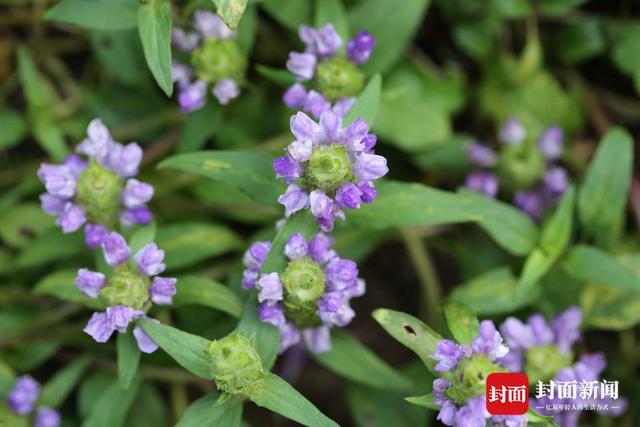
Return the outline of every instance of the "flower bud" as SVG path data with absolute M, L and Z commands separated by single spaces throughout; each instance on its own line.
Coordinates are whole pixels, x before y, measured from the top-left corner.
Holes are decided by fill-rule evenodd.
M 358 96 L 364 85 L 365 76 L 357 67 L 354 63 L 343 57 L 335 57 L 325 60 L 319 63 L 317 67 L 317 82 L 319 91 L 330 101 L 332 102 L 344 97 Z
M 241 333 L 234 332 L 222 339 L 213 341 L 209 347 L 209 353 L 213 367 L 213 373 L 218 389 L 229 394 L 247 396 L 263 385 L 265 375 L 260 357 L 251 342 Z

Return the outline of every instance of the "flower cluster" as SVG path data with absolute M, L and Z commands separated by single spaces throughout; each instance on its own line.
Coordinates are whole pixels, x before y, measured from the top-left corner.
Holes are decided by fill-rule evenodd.
M 9 408 L 15 413 L 19 415 L 27 415 L 32 413 L 38 399 L 40 392 L 40 384 L 29 375 L 20 376 L 13 388 L 10 392 L 7 401 Z M 61 422 L 61 417 L 59 412 L 46 406 L 40 406 L 35 413 L 33 427 L 58 427 Z
M 447 339 L 443 339 L 438 342 L 435 353 L 430 357 L 437 362 L 434 370 L 441 375 L 433 381 L 434 403 L 441 407 L 437 417 L 444 425 L 460 427 L 484 427 L 488 421 L 490 425 L 515 427 L 527 425 L 526 416 L 491 416 L 487 411 L 485 405 L 485 398 L 486 378 L 492 372 L 505 371 L 495 363 L 510 351 L 504 344 L 502 337 L 491 321 L 485 320 L 480 323 L 479 335 L 472 340 L 471 346 L 463 345 Z
M 315 353 L 329 351 L 331 346 L 329 329 L 333 326 L 343 327 L 350 323 L 355 314 L 349 304 L 351 298 L 362 296 L 365 291 L 365 282 L 358 277 L 358 267 L 354 261 L 340 258 L 332 248 L 333 239 L 319 232 L 308 241 L 299 233 L 293 233 L 285 246 L 284 252 L 289 261 L 285 271 L 260 274 L 260 269 L 271 248 L 269 242 L 260 242 L 253 244 L 245 254 L 243 261 L 246 268 L 243 274 L 242 287 L 246 290 L 257 289 L 259 303 L 258 314 L 261 321 L 277 326 L 281 332 L 280 353 L 299 342 L 302 336 L 309 350 Z
M 362 203 L 372 203 L 377 194 L 373 182 L 388 173 L 387 160 L 382 156 L 374 154 L 373 150 L 377 140 L 376 135 L 369 133 L 368 123 L 358 117 L 346 128 L 342 129 L 342 117 L 331 111 L 326 111 L 321 114 L 318 124 L 303 112 L 299 112 L 290 119 L 290 127 L 295 139 L 286 149 L 287 155 L 274 159 L 273 168 L 278 178 L 282 178 L 288 185 L 286 192 L 278 198 L 278 202 L 285 206 L 285 216 L 308 207 L 324 231 L 331 231 L 336 218 L 344 219 L 344 209 L 358 209 Z
M 149 243 L 137 252 L 131 261 L 131 250 L 122 236 L 113 231 L 103 239 L 102 245 L 105 261 L 113 270 L 111 276 L 107 279 L 104 274 L 83 269 L 79 270 L 75 283 L 87 298 L 101 298 L 109 305 L 105 312 L 97 312 L 93 314 L 83 332 L 89 334 L 96 342 L 105 343 L 115 331 L 125 333 L 130 322 L 145 316 L 152 303 L 160 305 L 170 305 L 176 292 L 176 279 L 157 276 L 165 270 L 164 251 L 160 250 L 155 243 Z M 136 326 L 133 331 L 140 350 L 146 353 L 150 353 L 156 350 L 157 346 L 140 327 Z
M 346 115 L 355 101 L 355 96 L 363 89 L 365 77 L 363 73 L 358 69 L 357 65 L 366 62 L 370 57 L 375 45 L 375 39 L 369 32 L 361 31 L 346 44 L 346 56 L 337 54 L 343 42 L 332 24 L 329 23 L 318 29 L 303 25 L 299 29 L 299 35 L 305 46 L 305 52 L 290 52 L 287 64 L 287 68 L 299 81 L 308 82 L 314 79 L 312 85 L 315 89 L 308 90 L 300 83 L 296 83 L 288 89 L 284 95 L 283 100 L 289 108 L 300 109 L 311 114 L 317 118 L 325 111 L 331 110 L 340 116 Z
M 238 96 L 240 91 L 239 86 L 243 79 L 246 66 L 246 60 L 234 39 L 236 34 L 227 26 L 217 14 L 206 10 L 198 10 L 193 15 L 193 32 L 175 27 L 172 33 L 172 41 L 175 48 L 183 53 L 184 58 L 183 62 L 174 61 L 172 68 L 173 81 L 177 83 L 179 92 L 178 99 L 182 111 L 188 112 L 200 109 L 206 104 L 207 93 L 208 87 L 212 86 L 212 93 L 221 105 L 225 105 Z
M 109 230 L 113 230 L 119 223 L 124 229 L 136 224 L 148 224 L 151 220 L 151 213 L 145 204 L 153 197 L 154 190 L 152 186 L 133 178 L 137 173 L 142 157 L 142 148 L 135 142 L 123 145 L 114 141 L 105 125 L 97 118 L 90 122 L 87 131 L 88 137 L 79 144 L 76 151 L 86 156 L 87 162 L 77 155 L 68 156 L 61 165 L 42 164 L 38 171 L 38 176 L 48 191 L 40 196 L 42 208 L 47 214 L 58 216 L 57 223 L 65 233 L 75 232 L 84 225 L 85 241 L 88 247 L 93 249 L 99 246 Z
M 478 169 L 468 175 L 465 182 L 465 187 L 492 197 L 497 196 L 500 186 L 499 181 L 508 193 L 515 193 L 513 199 L 515 206 L 526 213 L 534 220 L 540 220 L 547 208 L 556 205 L 568 186 L 567 170 L 557 164 L 563 153 L 563 133 L 561 128 L 553 126 L 546 129 L 534 145 L 527 140 L 526 130 L 516 118 L 509 118 L 500 131 L 498 138 L 502 146 L 498 154 L 489 147 L 471 141 L 466 148 L 470 160 Z

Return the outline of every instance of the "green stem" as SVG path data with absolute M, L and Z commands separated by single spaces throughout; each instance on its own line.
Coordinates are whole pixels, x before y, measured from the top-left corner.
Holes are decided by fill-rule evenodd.
M 443 320 L 440 309 L 442 296 L 441 287 L 437 274 L 430 255 L 424 243 L 419 235 L 410 229 L 401 230 L 402 237 L 421 284 L 424 296 L 421 311 L 421 317 L 425 320 L 437 330 L 440 329 Z

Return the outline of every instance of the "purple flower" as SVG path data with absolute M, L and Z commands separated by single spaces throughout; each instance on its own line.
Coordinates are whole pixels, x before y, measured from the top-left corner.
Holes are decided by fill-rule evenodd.
M 337 51 L 342 44 L 342 40 L 331 23 L 327 23 L 326 25 L 317 29 L 304 25 L 300 26 L 299 31 L 299 36 L 306 46 L 306 51 L 315 56 L 322 58 L 330 57 L 336 54 Z
M 354 175 L 361 180 L 366 181 L 372 181 L 382 177 L 388 173 L 387 161 L 383 156 L 367 153 L 362 153 L 356 160 L 354 163 Z
M 484 194 L 489 197 L 496 197 L 498 190 L 498 178 L 492 173 L 484 171 L 475 171 L 467 176 L 465 183 L 465 187 L 471 190 Z
M 514 204 L 521 210 L 530 216 L 533 220 L 537 221 L 541 220 L 544 209 L 544 204 L 542 196 L 539 192 L 533 191 L 521 191 L 516 193 L 514 200 Z
M 140 311 L 135 310 L 130 307 L 124 306 L 115 306 L 113 307 L 108 307 L 106 311 L 107 320 L 113 329 L 117 330 L 118 332 L 122 333 L 126 332 L 127 327 L 132 320 L 142 317 L 145 314 Z
M 331 109 L 334 113 L 341 117 L 346 116 L 350 111 L 356 101 L 356 97 L 344 97 L 336 101 Z
M 149 290 L 150 296 L 151 301 L 155 304 L 162 305 L 171 305 L 173 302 L 173 297 L 177 292 L 175 284 L 177 280 L 174 278 L 169 278 L 155 277 L 151 285 Z
M 256 288 L 258 291 L 258 298 L 259 302 L 270 301 L 274 302 L 279 301 L 283 299 L 283 288 L 279 278 L 278 273 L 270 273 L 260 277 L 256 284 Z
M 511 350 L 520 349 L 527 349 L 534 346 L 536 343 L 536 339 L 533 331 L 530 325 L 525 324 L 513 317 L 508 317 L 500 327 L 500 331 L 506 342 Z
M 9 394 L 7 402 L 10 409 L 14 412 L 20 415 L 25 415 L 31 412 L 38 398 L 40 386 L 30 375 L 25 375 L 18 378 L 16 383 Z
M 336 194 L 335 199 L 337 203 L 340 208 L 352 209 L 359 208 L 362 201 L 362 195 L 363 193 L 358 186 L 351 182 L 348 182 L 339 188 Z
M 564 137 L 562 129 L 558 126 L 553 126 L 546 129 L 539 139 L 538 144 L 540 150 L 544 156 L 549 161 L 557 160 L 562 157 L 563 151 L 563 139 Z
M 85 211 L 81 206 L 68 202 L 65 206 L 60 216 L 56 222 L 62 229 L 64 233 L 69 233 L 74 232 L 81 228 L 86 221 Z
M 469 158 L 474 165 L 481 167 L 490 167 L 495 165 L 497 160 L 496 153 L 491 149 L 474 141 L 467 144 L 467 153 Z
M 90 298 L 97 298 L 105 284 L 105 278 L 104 274 L 97 272 L 90 271 L 86 269 L 81 269 L 78 271 L 78 275 L 75 281 L 75 285 L 80 288 L 84 295 Z
M 447 339 L 441 339 L 436 346 L 436 352 L 430 357 L 439 362 L 435 365 L 435 370 L 438 372 L 451 371 L 455 369 L 462 358 L 465 355 L 459 345 L 452 341 Z
M 319 125 L 304 113 L 299 112 L 290 118 L 290 129 L 296 140 L 297 141 L 306 141 L 319 142 L 322 133 Z
M 125 240 L 121 235 L 115 232 L 112 232 L 104 238 L 101 245 L 104 253 L 105 260 L 110 267 L 114 268 L 127 261 L 130 255 L 130 249 Z
M 485 320 L 480 323 L 479 334 L 472 342 L 472 348 L 475 353 L 483 353 L 489 356 L 490 360 L 494 360 L 507 354 L 509 350 L 503 343 L 502 337 L 491 320 Z
M 270 301 L 265 301 L 260 304 L 258 308 L 258 316 L 261 321 L 265 323 L 269 323 L 277 327 L 280 327 L 284 325 L 286 320 L 283 310 L 279 303 Z
M 578 307 L 574 306 L 568 309 L 556 317 L 553 322 L 552 327 L 555 337 L 555 342 L 559 349 L 564 353 L 569 352 L 574 343 L 578 341 L 581 337 L 579 329 L 582 319 L 581 311 Z
M 285 216 L 289 216 L 294 213 L 302 209 L 307 207 L 309 203 L 309 195 L 300 187 L 294 184 L 289 185 L 289 186 L 284 194 L 278 197 L 277 202 L 285 206 Z
M 273 169 L 276 174 L 277 178 L 283 178 L 286 184 L 290 184 L 297 179 L 302 176 L 304 171 L 300 164 L 292 160 L 287 156 L 283 156 L 275 159 L 273 163 Z
M 196 10 L 193 15 L 193 27 L 201 33 L 203 37 L 208 38 L 226 39 L 233 36 L 234 33 L 215 12 L 204 10 Z
M 92 337 L 96 342 L 103 343 L 107 342 L 115 330 L 109 321 L 106 313 L 99 313 L 95 312 L 92 316 L 83 331 Z
M 361 198 L 362 202 L 369 204 L 373 202 L 377 196 L 377 191 L 374 186 L 370 181 L 363 181 L 358 184 L 358 188 L 362 191 Z
M 307 255 L 308 250 L 308 246 L 306 241 L 304 237 L 299 233 L 294 233 L 288 240 L 284 250 L 286 256 L 291 260 L 295 260 L 303 257 Z
M 75 154 L 71 154 L 64 159 L 64 165 L 68 167 L 72 174 L 75 178 L 79 178 L 82 173 L 87 166 L 87 162 L 83 161 L 81 157 Z
M 297 79 L 305 81 L 310 79 L 314 76 L 317 59 L 313 54 L 307 53 L 289 52 L 289 58 L 286 65 L 288 70 L 295 75 Z
M 97 248 L 101 245 L 104 238 L 108 235 L 108 231 L 106 227 L 100 224 L 87 224 L 84 229 L 85 233 L 85 243 L 88 248 L 93 249 Z
M 375 37 L 366 31 L 361 31 L 347 43 L 347 56 L 352 62 L 360 64 L 368 61 L 375 46 L 376 42 Z
M 343 327 L 350 323 L 355 316 L 355 313 L 342 293 L 338 291 L 325 293 L 324 296 L 317 302 L 318 308 L 318 314 L 321 320 L 326 324 L 331 324 Z
M 309 241 L 308 254 L 312 259 L 318 263 L 322 264 L 327 262 L 336 256 L 335 251 L 331 250 L 331 245 L 332 247 L 334 241 L 333 238 L 326 235 L 322 233 L 318 233 Z
M 308 328 L 303 331 L 303 337 L 306 345 L 309 350 L 313 353 L 318 353 L 327 352 L 331 350 L 331 340 L 329 328 L 324 326 L 316 328 Z
M 158 246 L 154 243 L 149 243 L 142 248 L 134 257 L 138 270 L 143 276 L 154 276 L 163 272 L 165 268 L 165 264 L 161 262 L 164 260 L 164 251 L 158 248 Z
M 152 353 L 157 350 L 158 346 L 146 333 L 142 328 L 136 325 L 133 330 L 133 334 L 136 340 L 137 344 L 139 348 L 142 352 L 147 354 Z M 157 322 L 157 320 L 153 319 L 148 319 L 152 321 Z
M 321 94 L 313 90 L 310 90 L 307 95 L 304 101 L 302 108 L 305 112 L 311 113 L 314 117 L 319 118 L 322 114 L 322 113 L 331 109 L 331 103 L 324 98 Z
M 300 342 L 301 338 L 301 335 L 296 326 L 291 322 L 288 321 L 279 327 L 280 332 L 280 336 L 279 353 L 282 353 L 292 346 Z
M 474 398 L 468 399 L 465 405 L 459 409 L 456 415 L 456 425 L 460 427 L 484 427 L 489 414 L 486 409 L 485 404 L 485 396 L 480 396 Z
M 440 411 L 437 416 L 437 420 L 441 421 L 444 424 L 448 426 L 453 426 L 455 422 L 458 409 L 454 403 L 449 400 L 445 400 L 441 405 Z
M 536 314 L 529 317 L 528 322 L 536 341 L 536 345 L 545 345 L 549 344 L 553 342 L 554 336 L 553 332 L 545 320 L 543 316 L 539 314 Z
M 189 33 L 185 31 L 181 28 L 174 27 L 172 30 L 172 42 L 173 46 L 182 51 L 187 52 L 192 52 L 197 46 L 200 41 L 200 36 L 196 33 Z
M 505 123 L 501 129 L 499 133 L 499 139 L 503 144 L 512 145 L 521 143 L 526 137 L 526 131 L 522 124 L 518 119 L 514 117 L 510 117 Z
M 213 94 L 221 105 L 226 105 L 232 100 L 238 97 L 240 93 L 239 87 L 235 80 L 229 78 L 218 81 L 214 87 Z
M 553 195 L 562 195 L 566 190 L 568 186 L 568 178 L 566 169 L 559 167 L 553 167 L 545 172 L 545 174 L 543 178 L 543 182 L 546 190 L 550 192 Z
M 145 206 L 139 206 L 137 207 L 123 210 L 120 216 L 120 220 L 124 229 L 129 228 L 135 224 L 145 225 L 150 223 L 152 218 L 151 211 Z
M 121 196 L 123 205 L 129 208 L 131 208 L 143 205 L 150 201 L 155 191 L 151 185 L 139 181 L 136 179 L 132 178 L 127 180 L 126 184 Z
M 303 85 L 299 83 L 295 83 L 284 93 L 283 100 L 288 107 L 294 109 L 300 109 L 304 106 L 307 96 L 307 90 Z
M 325 269 L 325 276 L 327 288 L 332 291 L 341 291 L 354 285 L 358 276 L 358 269 L 357 265 L 354 261 L 346 259 L 342 259 L 338 257 L 335 257 L 329 261 Z
M 270 250 L 271 246 L 271 242 L 257 242 L 252 245 L 243 258 L 243 262 L 245 267 L 259 269 L 266 258 Z
M 193 83 L 183 83 L 178 86 L 179 89 L 178 100 L 181 110 L 186 113 L 200 109 L 205 105 L 206 99 L 207 83 L 201 80 L 198 80 Z
M 66 199 L 73 197 L 77 191 L 76 178 L 71 168 L 65 165 L 58 165 L 42 164 L 37 173 L 39 178 L 44 184 L 46 189 L 51 195 Z
M 61 422 L 61 417 L 59 412 L 53 409 L 46 407 L 40 407 L 37 411 L 34 423 L 34 427 L 58 427 Z
M 52 195 L 48 193 L 44 193 L 40 195 L 41 206 L 43 211 L 49 215 L 59 215 L 63 212 L 64 208 L 67 203 L 67 199 L 62 198 Z
M 194 70 L 190 67 L 179 63 L 174 61 L 172 64 L 172 80 L 174 83 L 177 82 L 184 84 L 189 82 L 189 81 L 193 75 Z

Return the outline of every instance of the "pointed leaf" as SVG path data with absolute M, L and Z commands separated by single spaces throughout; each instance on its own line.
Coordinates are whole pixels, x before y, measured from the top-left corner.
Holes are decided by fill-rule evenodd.
M 241 399 L 233 398 L 228 399 L 222 403 L 217 403 L 218 397 L 218 393 L 210 393 L 191 404 L 186 410 L 183 416 L 175 427 L 237 427 L 241 425 L 243 404 Z
M 124 426 L 126 416 L 137 394 L 142 382 L 140 377 L 136 377 L 129 389 L 124 392 L 120 387 L 118 381 L 113 381 L 102 394 L 93 407 L 89 416 L 82 425 L 82 427 L 119 427 Z
M 56 21 L 76 25 L 83 28 L 110 31 L 115 31 L 135 28 L 137 24 L 137 20 L 136 13 L 138 5 L 138 0 L 63 0 L 47 11 L 44 18 L 49 21 Z
M 59 371 L 43 386 L 39 397 L 38 404 L 52 408 L 57 408 L 61 406 L 73 389 L 82 378 L 87 369 L 91 363 L 91 358 L 87 356 L 82 356 Z
M 563 264 L 564 269 L 574 277 L 587 282 L 607 285 L 622 290 L 628 290 L 636 292 L 640 292 L 640 278 L 609 254 L 597 248 L 584 245 L 578 245 L 570 250 Z
M 440 406 L 433 402 L 434 397 L 433 392 L 425 395 L 409 397 L 405 398 L 405 400 L 415 405 L 421 406 L 429 409 L 438 411 L 440 410 Z
M 146 61 L 148 66 L 156 81 L 165 94 L 170 97 L 173 93 L 171 41 L 172 20 L 171 15 L 171 6 L 169 0 L 147 0 L 139 4 L 137 20 L 140 38 L 142 43 Z
M 473 339 L 478 335 L 479 327 L 479 322 L 473 311 L 466 305 L 454 302 L 449 302 L 444 308 L 447 325 L 455 340 L 463 344 L 470 345 Z
M 117 351 L 118 373 L 118 377 L 121 388 L 126 391 L 130 386 L 136 374 L 140 360 L 141 352 L 134 337 L 132 332 L 130 331 L 124 333 L 119 333 L 117 337 Z
M 343 121 L 345 125 L 349 124 L 356 118 L 363 118 L 371 128 L 374 124 L 380 102 L 380 98 L 382 81 L 380 74 L 375 74 L 357 98 L 355 103 L 349 112 L 344 118 Z
M 274 364 L 278 354 L 280 337 L 278 328 L 273 325 L 262 322 L 258 317 L 257 309 L 258 307 L 257 294 L 253 290 L 249 295 L 245 303 L 242 317 L 237 328 L 247 337 L 255 343 L 255 347 L 261 358 L 263 366 L 266 370 L 270 370 Z
M 226 286 L 204 277 L 194 276 L 180 276 L 177 282 L 177 292 L 173 299 L 173 305 L 176 306 L 187 304 L 197 304 L 211 307 L 218 310 L 223 311 L 235 317 L 241 317 L 243 304 L 239 297 Z
M 247 5 L 247 0 L 213 0 L 217 8 L 217 12 L 223 20 L 232 30 L 236 29 L 244 12 Z

